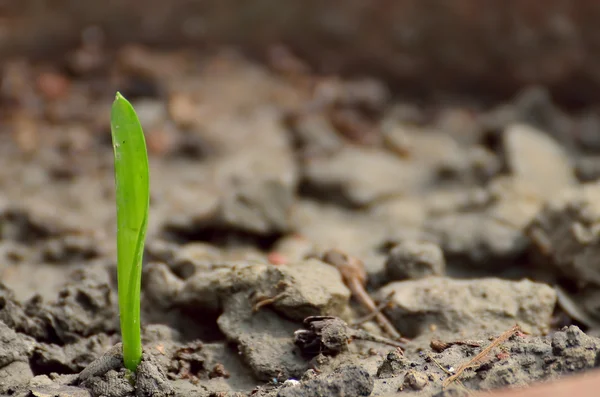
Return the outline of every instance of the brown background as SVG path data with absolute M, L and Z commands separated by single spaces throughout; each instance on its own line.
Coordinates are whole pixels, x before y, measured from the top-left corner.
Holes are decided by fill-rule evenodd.
M 12 54 L 47 55 L 78 42 L 82 28 L 93 24 L 104 28 L 110 42 L 137 41 L 172 46 L 189 43 L 206 46 L 228 43 L 238 44 L 257 55 L 263 55 L 268 46 L 275 43 L 287 44 L 301 56 L 325 72 L 374 73 L 386 78 L 399 90 L 414 94 L 427 95 L 437 91 L 449 91 L 496 98 L 511 95 L 523 85 L 546 84 L 561 101 L 576 105 L 600 99 L 600 2 L 592 0 L 368 0 L 169 0 L 32 0 L 24 1 L 0 0 L 0 55 Z

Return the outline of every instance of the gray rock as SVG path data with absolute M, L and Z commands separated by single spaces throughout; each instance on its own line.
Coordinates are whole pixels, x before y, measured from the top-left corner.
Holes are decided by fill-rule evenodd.
M 18 392 L 23 391 L 25 387 L 29 384 L 29 382 L 34 376 L 34 375 L 28 363 L 23 361 L 15 361 L 0 368 L 0 395 L 7 396 L 15 396 Z
M 335 154 L 311 159 L 305 165 L 306 179 L 314 189 L 328 195 L 341 195 L 341 199 L 345 200 L 355 205 L 364 206 L 386 197 L 396 195 L 421 189 L 430 180 L 424 176 L 425 170 L 414 163 L 381 150 L 346 146 Z
M 229 340 L 236 343 L 243 359 L 258 379 L 264 380 L 298 378 L 307 368 L 307 364 L 294 344 L 293 333 L 300 325 L 285 319 L 268 309 L 263 309 L 255 313 L 253 311 L 250 297 L 248 292 L 241 292 L 229 297 L 225 303 L 224 312 L 218 319 L 219 327 Z
M 518 282 L 495 279 L 461 280 L 437 277 L 431 277 L 425 279 L 391 283 L 378 292 L 379 298 L 383 299 L 393 291 L 392 301 L 394 305 L 386 311 L 393 323 L 403 335 L 413 336 L 431 333 L 434 328 L 439 335 L 459 333 L 464 337 L 485 332 L 496 332 L 505 330 L 517 323 L 527 332 L 534 334 L 543 334 L 549 330 L 551 317 L 556 300 L 556 292 L 547 285 L 524 280 Z
M 294 331 L 301 328 L 300 321 L 311 315 L 323 315 L 339 313 L 346 309 L 350 295 L 336 269 L 318 260 L 308 260 L 293 264 L 278 266 L 255 264 L 230 269 L 228 273 L 213 279 L 219 302 L 222 306 L 223 313 L 218 319 L 219 327 L 229 340 L 237 343 L 243 359 L 258 378 L 263 380 L 284 379 L 300 376 L 306 368 L 307 364 L 294 344 Z M 190 287 L 184 296 L 194 297 L 192 285 L 200 279 L 196 275 L 188 280 Z M 203 282 L 199 292 L 204 293 L 210 289 Z M 257 306 L 265 302 L 269 303 L 261 307 Z
M 488 390 L 507 387 L 524 386 L 536 381 L 549 381 L 567 374 L 588 370 L 595 367 L 600 349 L 600 339 L 588 336 L 576 327 L 572 326 L 556 332 L 550 336 L 533 337 L 521 334 L 516 334 L 495 348 L 470 370 L 464 371 L 459 378 L 462 390 Z M 402 394 L 424 395 L 405 384 L 406 375 L 413 371 L 426 376 L 429 381 L 425 388 L 425 395 L 454 396 L 461 394 L 441 393 L 442 386 L 441 382 L 449 376 L 445 371 L 451 368 L 457 369 L 471 360 L 491 343 L 490 336 L 496 337 L 511 327 L 491 333 L 487 332 L 471 338 L 467 334 L 462 341 L 468 340 L 472 344 L 454 345 L 440 352 L 424 351 L 410 360 L 393 352 L 389 354 L 379 368 L 378 377 L 375 381 L 373 395 L 392 395 L 400 388 L 404 389 Z M 457 390 L 458 384 L 452 382 L 446 390 Z
M 452 213 L 433 218 L 426 222 L 425 230 L 436 238 L 433 238 L 443 250 L 448 261 L 456 261 L 478 267 L 495 268 L 499 261 L 514 258 L 524 253 L 529 243 L 524 231 L 489 214 L 485 212 L 468 212 L 466 213 Z
M 545 134 L 525 125 L 516 124 L 508 129 L 504 137 L 508 164 L 512 175 L 508 177 L 497 177 L 473 198 L 466 194 L 461 200 L 458 195 L 451 200 L 442 195 L 438 200 L 431 203 L 431 215 L 425 223 L 425 229 L 442 248 L 448 261 L 488 268 L 496 268 L 498 263 L 517 257 L 525 253 L 530 243 L 527 228 L 546 200 L 561 191 L 575 185 L 576 181 L 573 169 L 566 154 L 560 146 Z M 443 210 L 439 204 L 448 206 L 449 202 L 455 204 Z M 477 197 L 480 201 L 473 201 Z
M 220 218 L 226 226 L 263 234 L 286 231 L 289 229 L 289 221 L 290 213 L 294 200 L 295 184 L 286 184 L 280 181 L 268 179 L 253 179 L 236 183 L 234 189 L 226 190 L 222 198 L 220 210 Z M 275 163 L 272 167 L 278 167 Z
M 498 265 L 504 266 L 505 261 L 513 259 L 525 253 L 530 244 L 527 228 L 543 204 L 542 199 L 529 187 L 529 182 L 513 177 L 497 177 L 484 190 L 476 189 L 466 192 L 461 200 L 460 193 L 440 195 L 431 203 L 430 217 L 425 224 L 425 229 L 432 239 L 440 245 L 444 252 L 447 261 L 455 265 L 470 265 L 474 267 L 492 269 L 498 272 Z
M 545 266 L 550 265 L 557 269 L 560 274 L 582 286 L 587 285 L 600 285 L 600 184 L 589 184 L 577 189 L 573 189 L 564 192 L 548 202 L 536 217 L 529 229 L 534 249 L 542 259 Z
M 400 243 L 393 248 L 386 262 L 386 271 L 388 276 L 391 281 L 409 279 L 416 279 L 431 276 L 440 276 L 444 274 L 445 270 L 445 262 L 442 250 L 434 243 L 422 241 L 409 240 Z
M 308 381 L 304 381 L 297 385 L 282 388 L 277 395 L 277 397 L 298 397 L 321 396 L 335 397 L 356 396 L 370 396 L 373 389 L 373 379 L 366 370 L 358 366 L 351 365 L 342 367 L 330 374 L 324 374 Z
M 285 286 L 284 293 L 281 298 L 276 300 L 273 305 L 274 309 L 292 319 L 300 321 L 311 315 L 330 315 L 342 313 L 347 305 L 350 297 L 350 292 L 343 283 L 340 273 L 337 269 L 320 261 L 312 259 L 268 269 L 282 279 L 277 283 Z
M 428 376 L 424 373 L 417 371 L 411 370 L 406 373 L 404 380 L 404 387 L 410 388 L 417 391 L 421 390 L 425 388 L 429 382 Z
M 2 322 L 0 320 L 0 368 L 16 361 L 21 361 L 26 362 L 34 349 L 35 341 L 31 338 L 25 335 L 17 333 Z
M 179 306 L 192 306 L 216 312 L 234 291 L 252 290 L 257 300 L 276 297 L 271 306 L 280 314 L 300 322 L 309 315 L 328 315 L 342 312 L 349 301 L 350 293 L 343 283 L 340 274 L 335 268 L 315 259 L 311 259 L 294 263 L 278 266 L 244 262 L 233 262 L 208 272 L 199 272 L 187 280 L 177 300 Z
M 584 369 L 593 367 L 597 365 L 598 357 L 598 351 L 600 348 L 600 340 L 587 335 L 576 326 L 570 326 L 563 329 L 552 336 L 551 346 L 554 355 L 560 357 L 562 362 L 557 369 L 567 372 L 576 372 Z
M 596 366 L 598 354 L 600 347 L 600 340 L 588 336 L 575 326 L 569 326 L 557 332 L 547 339 L 545 344 L 523 343 L 522 346 L 514 345 L 508 350 L 512 357 L 502 364 L 491 366 L 479 387 L 486 390 L 510 386 L 525 386 L 533 379 L 539 379 L 551 375 L 577 373 Z M 547 368 L 540 368 L 534 363 L 540 359 L 547 364 Z M 522 368 L 532 368 L 531 374 L 523 373 Z

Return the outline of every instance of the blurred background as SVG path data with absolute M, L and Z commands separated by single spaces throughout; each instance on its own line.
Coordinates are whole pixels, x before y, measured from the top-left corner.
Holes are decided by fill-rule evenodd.
M 545 200 L 563 188 L 600 177 L 600 29 L 600 4 L 592 1 L 510 1 L 334 0 L 326 2 L 309 0 L 224 0 L 14 1 L 0 1 L 0 195 L 9 226 L 4 226 L 4 238 L 19 242 L 5 249 L 4 275 L 33 288 L 17 288 L 25 298 L 41 288 L 53 293 L 52 262 L 77 262 L 66 257 L 112 258 L 114 211 L 109 116 L 111 102 L 117 89 L 134 103 L 144 127 L 152 162 L 152 210 L 150 236 L 180 243 L 203 241 L 222 247 L 241 246 L 263 253 L 288 250 L 288 259 L 303 256 L 289 240 L 300 236 L 308 247 L 343 247 L 367 260 L 371 280 L 382 280 L 385 258 L 392 246 L 408 236 L 419 236 L 439 243 L 449 261 L 470 268 L 466 274 L 489 274 L 491 264 L 510 259 L 520 275 L 538 251 L 525 230 Z M 50 272 L 47 280 L 20 277 L 30 271 L 27 264 Z M 29 256 L 28 244 L 39 241 L 50 246 Z M 451 233 L 459 228 L 466 238 Z
M 0 3 L 0 53 L 4 57 L 16 56 L 58 58 L 65 51 L 95 39 L 111 49 L 125 43 L 143 43 L 170 49 L 188 46 L 205 51 L 229 44 L 238 46 L 254 56 L 265 59 L 273 45 L 285 45 L 317 70 L 327 73 L 368 74 L 385 78 L 397 91 L 427 98 L 439 93 L 476 94 L 482 99 L 495 100 L 509 97 L 525 85 L 544 84 L 566 105 L 581 106 L 598 98 L 600 40 L 597 30 L 600 5 L 593 1 L 578 0 L 522 1 L 515 0 L 482 2 L 475 0 L 457 0 L 452 2 L 407 0 L 389 1 L 334 0 L 326 2 L 311 0 L 292 0 L 283 2 L 275 0 L 240 1 L 178 0 L 167 3 L 156 0 L 107 0 L 102 2 L 67 0 L 40 1 L 32 0 L 19 2 L 4 0 Z

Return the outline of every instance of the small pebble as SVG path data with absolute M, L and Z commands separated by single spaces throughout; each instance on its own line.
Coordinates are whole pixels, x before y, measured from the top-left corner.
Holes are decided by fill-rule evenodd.
M 404 387 L 408 387 L 414 390 L 422 390 L 426 386 L 428 382 L 428 378 L 426 374 L 412 370 L 407 372 L 405 376 L 404 383 Z

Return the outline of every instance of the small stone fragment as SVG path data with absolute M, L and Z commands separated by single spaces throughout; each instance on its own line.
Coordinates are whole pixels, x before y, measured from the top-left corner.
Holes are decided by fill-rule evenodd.
M 381 379 L 393 377 L 397 375 L 402 371 L 406 370 L 410 366 L 411 362 L 402 354 L 398 350 L 394 350 L 387 354 L 386 358 L 378 368 L 377 373 L 377 377 Z
M 410 240 L 402 242 L 393 248 L 386 262 L 386 268 L 387 274 L 390 280 L 398 280 L 423 278 L 429 276 L 440 276 L 444 274 L 445 270 L 445 262 L 443 253 L 439 246 L 431 242 Z
M 563 370 L 574 372 L 597 365 L 598 350 L 600 349 L 600 341 L 596 338 L 591 337 L 587 335 L 576 326 L 564 327 L 560 332 L 555 333 L 552 337 L 551 345 L 553 354 L 562 358 L 563 362 Z
M 310 317 L 305 320 L 305 325 L 308 329 L 295 331 L 294 335 L 295 339 L 295 343 L 302 351 L 306 355 L 313 357 L 319 354 L 330 355 L 335 355 L 347 349 L 350 338 L 347 324 L 339 318 L 333 317 Z
M 485 212 L 470 212 L 468 213 L 450 213 L 430 219 L 426 224 L 426 231 L 434 236 L 436 241 L 442 249 L 449 262 L 455 261 L 470 265 L 474 267 L 495 268 L 498 262 L 502 260 L 508 260 L 517 257 L 525 252 L 529 242 L 524 231 Z
M 410 370 L 405 376 L 403 385 L 414 390 L 422 390 L 427 385 L 429 381 L 427 375 L 421 372 Z

